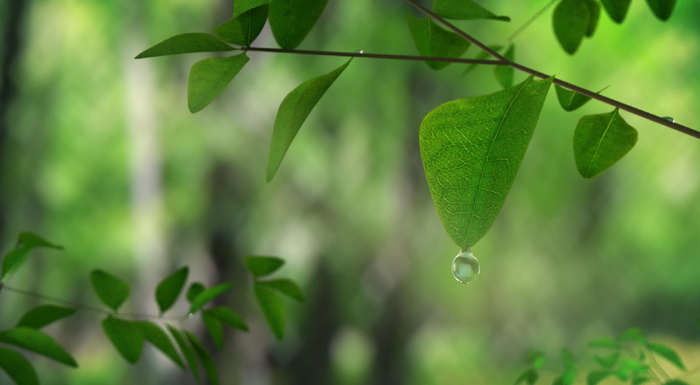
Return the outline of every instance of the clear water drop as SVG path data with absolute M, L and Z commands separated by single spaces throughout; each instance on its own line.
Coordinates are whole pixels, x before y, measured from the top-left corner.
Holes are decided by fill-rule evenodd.
M 462 284 L 466 284 L 470 283 L 476 279 L 480 271 L 479 261 L 474 256 L 470 248 L 460 251 L 452 262 L 452 273 L 455 279 Z
M 353 52 L 359 54 L 363 54 L 363 49 L 357 49 Z
M 667 116 L 663 116 L 665 117 L 661 117 L 664 119 L 671 122 L 671 123 L 675 123 L 675 119 L 673 117 Z

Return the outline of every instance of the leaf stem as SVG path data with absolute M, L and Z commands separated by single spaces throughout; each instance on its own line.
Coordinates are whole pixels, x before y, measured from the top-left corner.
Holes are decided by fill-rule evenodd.
M 696 138 L 700 139 L 700 132 L 686 126 L 670 121 L 663 117 L 652 114 L 646 111 L 599 94 L 576 85 L 556 78 L 554 78 L 553 83 L 588 97 L 599 101 L 628 112 Z M 523 65 L 510 61 L 478 40 L 428 9 L 418 4 L 413 0 L 404 0 L 428 16 L 433 18 L 462 37 L 488 53 L 502 63 L 518 70 L 543 79 L 547 79 L 553 77 Z

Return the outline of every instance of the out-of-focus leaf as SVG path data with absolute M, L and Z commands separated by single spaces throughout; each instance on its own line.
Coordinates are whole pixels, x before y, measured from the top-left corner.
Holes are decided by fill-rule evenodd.
M 616 352 L 606 357 L 596 356 L 595 357 L 595 361 L 602 367 L 606 369 L 610 369 L 616 365 L 620 357 L 620 356 L 619 352 Z
M 220 350 L 223 348 L 223 328 L 220 320 L 209 313 L 206 310 L 202 312 L 202 316 L 205 326 L 212 338 L 217 348 Z
M 206 288 L 202 283 L 198 282 L 195 282 L 190 285 L 186 294 L 186 298 L 190 303 L 200 294 L 206 290 Z
M 616 349 L 620 349 L 621 345 L 616 341 L 611 339 L 605 338 L 601 338 L 590 341 L 586 344 L 590 347 L 605 348 Z
M 105 333 L 116 349 L 124 359 L 133 364 L 139 360 L 143 348 L 144 340 L 144 336 L 136 323 L 108 316 L 102 322 L 102 326 Z
M 574 54 L 577 50 L 581 42 L 588 31 L 591 17 L 590 8 L 586 1 L 578 0 L 562 0 L 556 7 L 553 13 L 553 23 L 555 35 L 564 50 L 569 54 Z
M 665 21 L 669 19 L 671 15 L 676 4 L 676 0 L 647 0 L 647 4 L 656 16 L 656 17 L 662 21 Z
M 277 257 L 255 256 L 249 256 L 245 258 L 245 265 L 251 273 L 256 278 L 264 277 L 273 273 L 283 266 L 285 262 L 283 259 Z
M 284 279 L 278 279 L 263 281 L 257 281 L 262 285 L 264 285 L 276 290 L 279 292 L 299 301 L 304 301 L 305 298 L 301 290 L 297 284 L 292 280 L 282 278 Z
M 636 375 L 643 375 L 649 372 L 648 367 L 641 362 L 637 360 L 632 359 L 628 359 L 621 362 L 619 368 L 615 371 L 615 375 L 621 380 L 626 381 L 632 377 Z
M 521 83 L 493 94 L 461 99 L 444 103 L 426 115 L 420 127 L 420 151 L 426 176 L 433 200 L 447 233 L 460 248 L 467 249 L 484 236 L 493 223 L 514 180 L 534 130 L 552 80 L 535 80 L 532 76 Z
M 189 312 L 191 314 L 197 311 L 217 297 L 222 294 L 233 286 L 231 283 L 225 283 L 208 288 L 203 291 L 196 296 L 191 302 L 191 306 Z
M 76 368 L 78 365 L 74 358 L 59 344 L 50 336 L 36 329 L 25 327 L 19 327 L 0 332 L 0 342 L 12 345 L 26 349 L 45 356 L 63 364 Z
M 420 19 L 412 16 L 408 16 L 408 25 L 415 44 L 421 56 L 433 57 L 459 58 L 470 47 L 471 43 L 454 33 L 446 30 L 440 27 L 429 18 Z M 449 62 L 426 61 L 425 63 L 432 69 L 437 70 L 444 68 L 450 64 Z
M 156 288 L 155 295 L 161 313 L 164 313 L 171 308 L 179 296 L 187 280 L 189 271 L 188 267 L 183 267 L 171 274 L 160 282 Z
M 531 368 L 532 369 L 529 369 L 524 372 L 518 377 L 513 385 L 517 385 L 524 384 L 532 385 L 536 384 L 536 383 L 539 378 L 539 374 L 536 370 Z
M 185 365 L 172 342 L 165 332 L 158 326 L 152 322 L 146 321 L 139 321 L 134 323 L 139 329 L 144 338 L 174 362 L 178 366 L 185 370 Z
M 234 56 L 222 58 L 211 58 L 202 60 L 194 64 L 190 71 L 188 82 L 188 107 L 191 113 L 199 112 L 211 103 L 226 87 L 234 78 L 249 60 L 248 56 L 244 53 Z
M 533 369 L 539 369 L 543 367 L 543 366 L 546 362 L 547 358 L 545 354 L 544 353 L 535 351 L 528 354 L 527 358 L 527 362 L 530 364 Z
M 588 25 L 585 34 L 588 37 L 592 37 L 594 34 L 598 24 L 600 17 L 600 6 L 598 2 L 594 0 L 583 0 L 589 8 L 589 16 L 590 14 Z
M 561 351 L 560 355 L 562 363 L 566 368 L 571 368 L 575 367 L 575 360 L 572 354 L 568 349 L 564 348 Z
M 247 325 L 240 315 L 232 309 L 224 306 L 220 306 L 214 308 L 208 309 L 203 311 L 203 315 L 205 313 L 235 328 L 243 331 L 247 331 L 249 330 Z
M 512 87 L 513 83 L 514 75 L 514 70 L 511 66 L 499 65 L 494 67 L 494 73 L 496 78 L 503 88 L 507 88 Z M 514 44 L 510 44 L 503 56 L 510 61 L 514 61 Z
M 275 337 L 280 340 L 284 337 L 285 331 L 285 315 L 282 302 L 276 291 L 255 281 L 254 286 L 254 290 L 256 298 L 262 310 L 266 320 Z
M 0 347 L 0 368 L 5 371 L 12 380 L 18 385 L 40 385 L 36 371 L 30 361 L 17 351 L 10 349 Z
M 35 329 L 39 329 L 56 321 L 69 316 L 75 313 L 77 309 L 52 305 L 43 305 L 34 308 L 25 313 L 18 323 L 16 327 L 27 327 Z
M 433 11 L 439 16 L 449 19 L 463 20 L 484 19 L 491 19 L 509 22 L 510 18 L 506 16 L 499 16 L 485 9 L 478 4 L 471 0 L 434 0 L 433 5 Z
M 267 19 L 269 7 L 268 5 L 262 5 L 255 8 L 250 9 L 222 24 L 215 29 L 216 34 L 229 43 L 244 46 L 248 46 L 255 40 L 262 30 Z
M 19 247 L 12 250 L 5 255 L 3 259 L 2 270 L 2 274 L 0 277 L 0 281 L 4 281 L 6 277 L 8 277 L 16 271 L 20 266 L 26 262 L 28 256 L 31 249 L 27 247 Z
M 630 6 L 631 0 L 601 0 L 604 7 L 610 18 L 616 23 L 620 24 L 625 18 Z
M 222 41 L 215 36 L 205 33 L 186 33 L 171 37 L 145 50 L 137 55 L 136 59 L 178 54 L 202 52 L 211 52 L 230 51 L 235 49 Z
M 637 132 L 633 127 L 626 123 L 619 113 L 618 108 L 609 113 L 583 116 L 579 121 L 574 133 L 574 154 L 577 167 L 581 175 L 585 178 L 592 178 L 606 170 L 618 161 L 632 149 L 637 141 Z
M 640 376 L 633 379 L 632 380 L 632 385 L 641 385 L 650 381 L 652 380 L 648 377 L 642 376 Z M 675 384 L 678 385 L 689 385 L 684 382 L 681 382 L 681 384 Z
M 63 246 L 57 245 L 48 241 L 37 235 L 33 233 L 29 232 L 21 232 L 18 237 L 17 242 L 17 246 L 21 247 L 36 248 L 38 247 L 51 248 L 59 250 L 63 250 Z
M 576 377 L 576 371 L 570 368 L 565 368 L 563 372 L 553 381 L 553 385 L 571 385 L 575 383 Z
M 218 385 L 218 377 L 215 364 L 212 357 L 199 340 L 196 336 L 189 332 L 185 331 L 186 335 L 205 371 L 210 381 L 214 385 Z
M 597 370 L 589 373 L 587 377 L 587 385 L 596 385 L 611 375 L 612 375 L 613 372 L 608 370 Z
M 129 296 L 130 288 L 128 284 L 119 278 L 102 270 L 93 270 L 90 277 L 93 288 L 101 301 L 115 312 L 117 312 L 119 308 Z
M 298 86 L 285 97 L 280 106 L 275 121 L 271 141 L 267 169 L 267 182 L 271 181 L 276 173 L 289 147 L 302 125 L 321 98 L 338 77 L 347 67 L 352 58 L 332 72 L 309 80 Z
M 311 30 L 318 20 L 326 6 L 328 0 L 276 0 L 271 2 L 269 12 L 269 22 L 275 39 L 280 46 L 285 49 L 294 49 L 301 43 Z
M 684 381 L 680 380 L 670 380 L 662 384 L 665 385 L 690 385 L 690 384 Z
M 685 370 L 685 367 L 680 357 L 676 351 L 669 347 L 665 345 L 658 343 L 651 343 L 651 342 L 647 344 L 647 348 L 672 363 L 681 370 Z
M 185 358 L 194 376 L 198 383 L 201 383 L 201 380 L 199 372 L 199 368 L 193 348 L 189 344 L 182 331 L 168 324 L 167 327 L 179 347 Z

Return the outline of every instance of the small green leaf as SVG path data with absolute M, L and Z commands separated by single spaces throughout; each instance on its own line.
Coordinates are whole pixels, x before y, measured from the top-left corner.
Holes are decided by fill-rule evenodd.
M 590 23 L 590 8 L 586 1 L 576 0 L 562 0 L 557 6 L 553 13 L 553 23 L 555 35 L 560 44 L 567 53 L 572 55 L 576 52 L 581 42 L 588 31 Z
M 656 16 L 656 17 L 662 21 L 667 21 L 670 17 L 676 4 L 676 0 L 647 0 L 647 4 Z
M 108 316 L 102 322 L 102 326 L 105 333 L 113 345 L 123 358 L 134 365 L 140 358 L 144 343 L 144 336 L 136 323 L 121 319 Z
M 587 385 L 596 385 L 602 381 L 606 378 L 613 374 L 614 373 L 608 370 L 597 370 L 589 373 L 587 377 Z
M 185 331 L 186 336 L 193 347 L 195 352 L 201 363 L 211 383 L 215 385 L 218 384 L 218 378 L 215 365 L 212 357 L 199 340 L 196 336 L 189 332 Z
M 500 65 L 494 67 L 494 73 L 496 78 L 503 88 L 507 88 L 512 87 L 514 78 L 514 70 L 512 67 L 504 65 Z M 503 56 L 510 61 L 514 61 L 514 44 L 510 44 Z
M 681 370 L 685 370 L 685 367 L 680 357 L 676 351 L 669 347 L 665 345 L 658 343 L 651 343 L 651 342 L 647 344 L 647 348 L 672 363 Z
M 223 348 L 223 328 L 220 320 L 216 317 L 212 315 L 205 310 L 202 313 L 202 317 L 206 328 L 209 332 L 217 348 L 220 350 Z
M 327 74 L 307 81 L 298 86 L 285 97 L 280 106 L 276 118 L 272 135 L 267 170 L 267 182 L 271 181 L 276 173 L 288 149 L 300 128 L 318 102 L 328 89 L 349 64 L 351 59 L 335 70 Z
M 137 55 L 136 59 L 178 54 L 202 52 L 211 52 L 230 51 L 235 49 L 222 41 L 215 36 L 205 33 L 186 33 L 171 37 L 145 50 Z
M 0 366 L 17 385 L 40 385 L 36 371 L 30 361 L 17 351 L 10 349 L 0 347 Z
M 594 34 L 598 24 L 600 17 L 600 6 L 598 2 L 594 0 L 583 0 L 589 8 L 589 22 L 585 34 L 588 37 L 592 37 Z
M 616 341 L 611 339 L 605 338 L 599 338 L 601 339 L 596 339 L 591 341 L 586 344 L 590 347 L 602 348 L 619 349 L 621 348 L 620 344 Z
M 610 369 L 614 367 L 617 363 L 618 362 L 620 357 L 620 352 L 616 352 L 606 357 L 596 356 L 595 357 L 595 361 L 602 367 L 606 369 Z
M 664 383 L 662 384 L 665 385 L 690 385 L 690 384 L 684 381 L 680 380 L 671 380 Z
M 471 0 L 434 0 L 433 5 L 433 9 L 436 14 L 447 19 L 465 20 L 484 19 L 491 19 L 509 22 L 510 18 L 506 16 L 498 16 L 482 7 L 478 4 Z
M 74 314 L 78 310 L 75 308 L 71 308 L 52 305 L 43 305 L 34 308 L 25 313 L 18 323 L 16 327 L 27 327 L 35 329 L 39 329 L 56 321 Z
M 138 321 L 133 324 L 135 324 L 145 339 L 158 349 L 169 358 L 178 366 L 185 370 L 185 365 L 170 339 L 168 337 L 166 333 L 158 326 L 152 322 L 146 321 Z
M 19 327 L 1 332 L 0 333 L 0 342 L 20 347 L 45 356 L 68 366 L 76 368 L 78 365 L 74 358 L 59 344 L 50 336 L 42 332 L 32 328 L 24 327 Z
M 515 177 L 537 123 L 545 99 L 552 80 L 535 80 L 530 77 L 519 84 L 493 94 L 461 99 L 444 103 L 426 115 L 420 127 L 420 152 L 431 195 L 443 224 L 449 236 L 462 249 L 469 248 L 485 235 L 497 216 Z
M 186 294 L 186 299 L 191 303 L 197 296 L 203 292 L 206 288 L 202 283 L 198 282 L 195 282 L 190 285 Z
M 194 64 L 190 71 L 188 83 L 188 107 L 191 113 L 199 112 L 207 106 L 222 92 L 249 60 L 248 56 L 244 53 L 224 58 L 211 58 L 202 60 Z
M 0 278 L 0 281 L 4 281 L 6 277 L 8 277 L 16 271 L 26 261 L 30 251 L 31 251 L 31 248 L 25 247 L 19 247 L 12 250 L 5 255 L 3 259 L 2 270 L 2 274 Z
M 232 17 L 234 18 L 242 14 L 247 11 L 270 3 L 272 0 L 236 0 L 233 5 L 234 5 L 233 9 L 233 13 Z
M 268 5 L 261 5 L 261 6 L 245 11 L 239 15 L 222 24 L 215 29 L 216 34 L 229 43 L 244 46 L 249 46 L 255 40 L 262 30 L 267 19 L 269 7 Z
M 283 279 L 276 279 L 264 281 L 257 281 L 262 285 L 267 286 L 298 301 L 304 301 L 304 296 L 301 290 L 297 284 L 293 281 L 289 279 L 281 278 Z
M 266 320 L 270 328 L 273 332 L 277 339 L 281 340 L 284 336 L 285 332 L 285 315 L 282 302 L 276 291 L 255 281 L 254 286 L 254 290 L 256 298 L 262 310 Z
M 630 6 L 631 0 L 601 0 L 604 7 L 610 18 L 616 23 L 620 24 L 625 18 Z
M 258 278 L 269 275 L 273 273 L 283 266 L 285 262 L 283 259 L 276 257 L 254 256 L 249 256 L 245 258 L 245 265 L 255 278 Z
M 543 367 L 546 362 L 547 358 L 545 354 L 541 352 L 536 352 L 536 351 L 528 354 L 527 358 L 527 362 L 530 364 L 533 369 L 539 369 Z
M 317 22 L 326 6 L 328 0 L 276 0 L 271 2 L 269 12 L 269 22 L 275 39 L 282 49 L 294 49 L 302 42 Z
M 610 113 L 584 116 L 580 120 L 575 130 L 574 137 L 574 154 L 577 167 L 581 175 L 585 178 L 591 178 L 600 174 L 618 161 L 632 149 L 637 141 L 637 132 L 633 127 L 626 123 L 619 113 L 617 108 Z
M 191 314 L 197 311 L 217 297 L 222 294 L 233 286 L 231 283 L 226 283 L 207 288 L 196 296 L 191 302 L 189 313 Z
M 529 369 L 524 372 L 518 377 L 513 385 L 525 384 L 532 385 L 536 384 L 536 383 L 539 378 L 539 373 L 534 369 Z
M 63 246 L 57 245 L 50 242 L 44 239 L 37 235 L 30 232 L 21 232 L 18 237 L 17 242 L 17 246 L 20 247 L 36 248 L 38 247 L 51 248 L 59 250 L 63 250 Z
M 587 103 L 591 98 L 570 90 L 564 88 L 560 86 L 556 85 L 555 87 L 559 103 L 565 111 L 573 111 L 579 108 Z
M 243 331 L 247 331 L 249 330 L 247 325 L 240 315 L 232 309 L 224 306 L 220 306 L 214 308 L 208 309 L 203 311 L 203 315 L 205 313 L 216 318 L 221 321 L 233 327 Z
M 566 368 L 560 375 L 560 376 L 555 379 L 553 383 L 553 385 L 571 385 L 575 383 L 576 377 L 576 373 L 574 369 L 570 368 Z
M 635 341 L 645 346 L 647 342 L 646 338 L 640 328 L 630 328 L 624 331 L 617 337 L 617 341 L 620 342 Z
M 167 325 L 167 327 L 179 347 L 185 358 L 197 382 L 200 382 L 199 366 L 198 366 L 195 353 L 185 337 L 182 330 L 177 329 L 170 325 Z
M 117 312 L 119 308 L 129 296 L 130 289 L 129 285 L 122 280 L 102 270 L 93 270 L 90 277 L 93 288 L 101 301 L 115 312 Z
M 179 269 L 161 281 L 156 288 L 155 296 L 161 313 L 164 313 L 171 308 L 179 296 L 186 282 L 189 271 L 188 267 L 184 267 Z
M 453 32 L 448 31 L 440 27 L 429 18 L 420 19 L 409 15 L 407 20 L 413 40 L 421 56 L 434 57 L 459 58 L 470 47 L 471 43 Z M 450 64 L 449 62 L 426 61 L 425 63 L 432 69 L 437 70 L 444 68 Z

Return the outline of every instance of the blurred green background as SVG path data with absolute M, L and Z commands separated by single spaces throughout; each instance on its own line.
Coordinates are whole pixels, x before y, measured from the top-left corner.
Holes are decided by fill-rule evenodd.
M 231 16 L 231 1 L 0 0 L 3 56 L 0 110 L 0 236 L 3 253 L 11 248 L 18 231 L 31 230 L 67 247 L 64 252 L 39 252 L 7 285 L 95 306 L 98 300 L 88 288 L 89 271 L 100 267 L 133 283 L 131 311 L 157 315 L 152 293 L 160 279 L 184 264 L 191 266 L 191 278 L 211 284 L 233 279 L 235 287 L 227 300 L 252 325 L 250 333 L 229 332 L 227 347 L 216 355 L 222 384 L 508 384 L 514 381 L 529 350 L 540 350 L 555 356 L 562 347 L 570 348 L 586 367 L 586 341 L 639 325 L 654 339 L 678 349 L 691 369 L 700 365 L 700 332 L 694 324 L 700 316 L 700 141 L 622 112 L 623 117 L 640 131 L 638 146 L 618 164 L 594 180 L 583 180 L 576 171 L 572 149 L 573 130 L 579 116 L 613 110 L 595 101 L 572 113 L 563 112 L 551 90 L 537 130 L 506 204 L 491 231 L 472 249 L 481 263 L 481 277 L 469 286 L 460 285 L 451 277 L 450 264 L 458 249 L 445 234 L 430 199 L 418 153 L 417 132 L 423 115 L 444 101 L 498 91 L 492 67 L 480 67 L 465 77 L 457 64 L 435 73 L 423 63 L 356 59 L 332 87 L 302 128 L 273 182 L 265 183 L 267 152 L 276 110 L 284 96 L 302 81 L 328 72 L 345 62 L 342 58 L 250 53 L 251 61 L 213 104 L 194 116 L 186 108 L 188 67 L 209 53 L 140 60 L 132 58 L 142 50 L 179 32 L 209 32 Z M 573 57 L 566 55 L 553 38 L 550 10 L 515 39 L 517 61 L 595 91 L 610 85 L 604 94 L 656 114 L 671 116 L 684 125 L 700 129 L 700 30 L 698 1 L 681 1 L 668 23 L 658 22 L 642 0 L 636 0 L 621 27 L 603 15 L 597 31 Z M 81 367 L 75 371 L 36 357 L 42 384 L 192 384 L 193 380 L 152 350 L 134 368 L 120 358 L 99 329 L 100 315 L 83 312 L 49 329 L 75 356 Z M 330 1 L 322 19 L 300 48 L 416 55 L 404 18 L 417 12 L 400 0 Z M 275 342 L 254 303 L 241 258 L 250 254 L 279 256 L 288 260 L 282 274 L 299 282 L 308 296 L 305 304 L 289 303 L 288 338 Z M 489 44 L 499 44 L 548 1 L 493 1 L 487 6 L 496 13 L 511 16 L 512 22 L 463 22 L 458 25 Z M 5 292 L 0 295 L 0 328 L 10 328 L 36 299 Z M 277 46 L 267 26 L 255 45 Z M 204 332 L 194 320 L 188 327 Z M 10 381 L 0 372 L 0 384 Z

